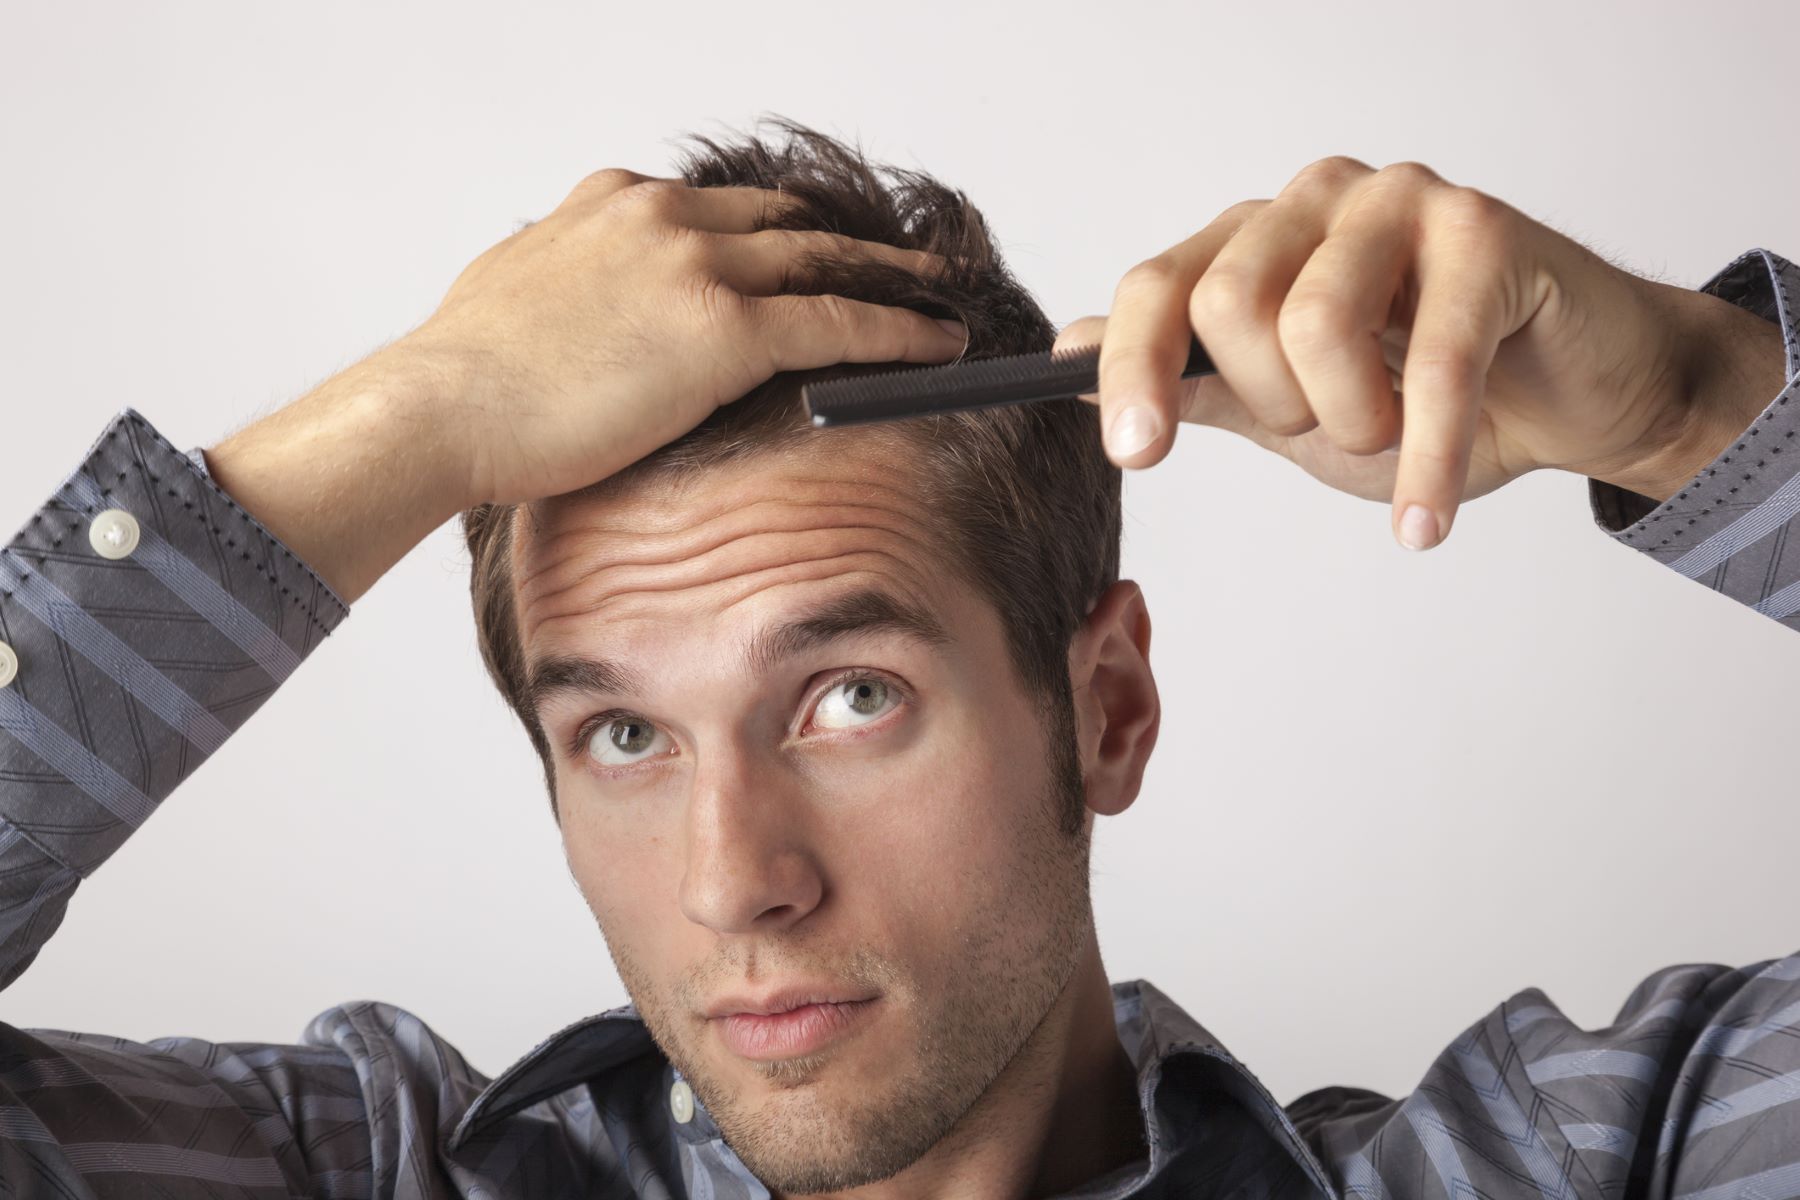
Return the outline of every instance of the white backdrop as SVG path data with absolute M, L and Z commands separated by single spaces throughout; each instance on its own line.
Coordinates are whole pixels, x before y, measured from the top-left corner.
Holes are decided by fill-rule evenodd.
M 1791 120 L 1800 10 L 1780 3 L 1730 4 L 991 4 L 155 4 L 4 0 L 0 51 L 0 525 L 24 522 L 119 406 L 136 405 L 178 445 L 210 444 L 424 319 L 464 263 L 603 165 L 667 174 L 677 134 L 741 129 L 763 111 L 804 120 L 967 189 L 1057 323 L 1105 310 L 1122 271 L 1327 154 L 1428 163 L 1648 274 L 1693 287 L 1747 247 L 1800 256 Z M 1405 1093 L 1451 1037 L 1521 987 L 1540 986 L 1584 1026 L 1605 1025 L 1636 980 L 1676 961 L 1751 962 L 1800 949 L 1792 849 L 1800 835 L 1791 716 L 1800 637 L 1613 543 L 1591 525 L 1582 479 L 1541 473 L 1465 509 L 1447 546 L 1415 556 L 1393 544 L 1385 509 L 1327 491 L 1281 460 L 1220 432 L 1186 429 L 1167 464 L 1127 481 L 1126 568 L 1148 591 L 1167 717 L 1142 800 L 1097 837 L 1096 892 L 1103 950 L 1113 978 L 1147 977 L 1185 1004 L 1283 1098 L 1335 1082 Z M 382 998 L 413 1009 L 493 1074 L 561 1024 L 625 998 L 565 867 L 529 746 L 480 671 L 466 599 L 466 558 L 446 525 L 380 583 L 309 663 L 73 901 L 66 926 L 0 1004 L 6 1022 L 111 1033 L 295 1041 L 310 1015 L 349 998 Z

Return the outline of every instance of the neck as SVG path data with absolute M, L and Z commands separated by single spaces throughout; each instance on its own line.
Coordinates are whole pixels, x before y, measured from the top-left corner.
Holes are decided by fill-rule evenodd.
M 846 1200 L 947 1200 L 1038 1197 L 1058 1194 L 1142 1157 L 1146 1153 L 1135 1068 L 1118 1039 L 1110 988 L 1091 927 L 1086 948 L 1069 985 L 1004 1070 L 942 1140 L 925 1155 L 891 1179 L 833 1196 Z

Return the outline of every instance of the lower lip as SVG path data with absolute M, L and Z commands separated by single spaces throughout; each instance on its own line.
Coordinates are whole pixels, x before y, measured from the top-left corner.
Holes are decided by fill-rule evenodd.
M 876 1001 L 871 999 L 851 1002 L 812 1004 L 777 1014 L 763 1015 L 740 1013 L 717 1018 L 722 1038 L 728 1048 L 742 1057 L 755 1060 L 774 1060 L 812 1053 L 856 1027 Z

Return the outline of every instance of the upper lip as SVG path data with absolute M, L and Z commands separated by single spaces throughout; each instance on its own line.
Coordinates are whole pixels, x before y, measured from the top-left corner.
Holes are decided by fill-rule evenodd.
M 715 1019 L 735 1015 L 772 1015 L 815 1004 L 838 1004 L 859 1002 L 873 998 L 874 994 L 831 985 L 815 986 L 787 986 L 777 991 L 758 995 L 738 994 L 720 998 L 705 1010 L 706 1018 Z

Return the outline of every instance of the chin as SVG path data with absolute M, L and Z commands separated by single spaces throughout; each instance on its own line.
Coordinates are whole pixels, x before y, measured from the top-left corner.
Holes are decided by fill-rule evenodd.
M 980 1089 L 964 1086 L 927 1067 L 918 1046 L 879 1046 L 860 1038 L 857 1043 L 814 1054 L 761 1062 L 707 1055 L 697 1064 L 705 1074 L 684 1072 L 734 1152 L 763 1184 L 781 1193 L 798 1195 L 855 1188 L 893 1177 L 927 1154 L 962 1116 Z
M 923 1157 L 938 1141 L 943 1131 L 935 1126 L 924 1128 L 884 1109 L 882 1104 L 855 1103 L 856 1089 L 819 1085 L 788 1088 L 758 1096 L 742 1109 L 712 1113 L 726 1141 L 757 1179 L 778 1193 L 799 1195 L 856 1188 L 893 1177 Z

